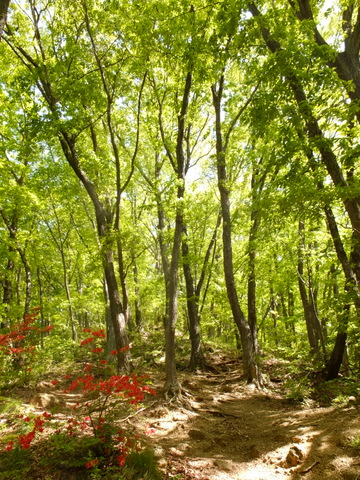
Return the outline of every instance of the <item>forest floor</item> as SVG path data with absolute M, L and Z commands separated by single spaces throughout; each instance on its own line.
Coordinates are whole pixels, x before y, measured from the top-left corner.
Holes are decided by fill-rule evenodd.
M 217 367 L 218 373 L 196 375 L 191 377 L 185 374 L 179 376 L 188 394 L 190 408 L 172 409 L 162 406 L 146 413 L 155 431 L 151 438 L 165 454 L 167 472 L 183 473 L 186 480 L 281 480 L 286 479 L 325 480 L 360 480 L 360 451 L 350 446 L 351 440 L 360 433 L 360 408 L 354 397 L 337 406 L 300 405 L 285 397 L 281 382 L 271 382 L 268 388 L 259 390 L 245 384 L 239 374 L 239 366 L 232 362 L 224 363 L 220 358 Z
M 360 480 L 360 450 L 350 445 L 351 441 L 360 434 L 359 397 L 350 396 L 334 406 L 330 402 L 309 402 L 304 406 L 285 395 L 283 378 L 274 376 L 274 368 L 269 362 L 263 367 L 270 372 L 268 386 L 261 390 L 245 384 L 241 374 L 240 362 L 218 355 L 211 372 L 192 375 L 180 371 L 179 377 L 184 389 L 184 402 L 176 404 L 152 399 L 139 414 L 130 418 L 131 427 L 143 427 L 145 422 L 152 433 L 146 441 L 155 451 L 164 479 L 189 480 L 281 480 L 286 479 L 325 480 Z M 27 478 L 65 480 L 70 477 L 59 474 L 41 476 L 40 471 L 36 469 L 33 477 L 28 473 Z M 160 389 L 164 380 L 162 374 L 153 372 L 154 387 Z M 63 393 L 62 404 L 71 409 L 73 399 Z M 29 403 L 30 392 L 21 390 L 25 404 Z M 2 413 L 0 417 L 0 422 L 6 420 L 8 414 Z

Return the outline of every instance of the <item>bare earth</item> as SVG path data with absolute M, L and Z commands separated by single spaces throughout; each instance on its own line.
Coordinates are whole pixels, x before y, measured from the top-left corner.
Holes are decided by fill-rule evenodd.
M 146 407 L 128 420 L 131 425 L 143 431 L 145 423 L 150 433 L 147 442 L 154 449 L 165 479 L 182 480 L 326 480 L 360 480 L 360 451 L 348 445 L 354 437 L 360 435 L 359 400 L 353 397 L 338 407 L 306 407 L 289 402 L 284 396 L 280 383 L 269 382 L 267 389 L 259 390 L 245 384 L 241 375 L 241 365 L 237 362 L 218 357 L 213 373 L 196 374 L 182 373 L 178 374 L 184 390 L 183 402 L 177 404 L 151 399 Z M 62 417 L 66 416 L 77 399 L 73 394 L 59 394 L 54 388 L 50 395 L 58 400 Z M 160 389 L 165 379 L 159 374 L 153 373 L 155 386 Z M 51 383 L 39 395 L 46 400 L 46 391 L 51 391 Z M 23 398 L 24 404 L 34 412 L 30 399 Z M 40 411 L 47 405 L 41 405 Z
M 352 438 L 360 433 L 359 406 L 354 401 L 338 407 L 316 408 L 307 408 L 292 404 L 281 396 L 271 384 L 268 389 L 261 391 L 245 384 L 239 377 L 239 365 L 233 365 L 218 374 L 206 374 L 191 376 L 184 374 L 180 376 L 188 401 L 187 408 L 161 405 L 147 412 L 148 420 L 154 432 L 151 436 L 162 466 L 170 479 L 181 473 L 183 479 L 214 480 L 281 480 L 286 479 L 325 480 L 355 480 L 360 479 L 360 452 L 348 445 Z

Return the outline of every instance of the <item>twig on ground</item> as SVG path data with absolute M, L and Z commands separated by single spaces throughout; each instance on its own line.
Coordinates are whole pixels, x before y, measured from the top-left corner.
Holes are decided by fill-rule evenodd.
M 156 400 L 150 404 L 149 405 L 138 410 L 133 414 L 129 415 L 123 419 L 122 418 L 119 422 L 121 423 L 126 421 L 136 416 L 140 413 L 152 407 L 157 403 L 158 403 L 158 400 Z
M 316 465 L 320 464 L 320 462 L 319 461 L 315 461 L 312 465 L 305 469 L 298 472 L 299 474 L 303 475 L 311 471 Z

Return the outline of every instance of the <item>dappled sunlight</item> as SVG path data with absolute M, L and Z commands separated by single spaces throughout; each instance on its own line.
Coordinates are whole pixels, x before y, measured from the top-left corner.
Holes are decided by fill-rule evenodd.
M 238 372 L 225 372 L 220 375 L 206 374 L 198 375 L 188 381 L 185 376 L 181 379 L 185 384 L 191 408 L 179 407 L 175 411 L 162 404 L 153 411 L 148 413 L 151 424 L 155 431 L 151 438 L 160 450 L 160 456 L 164 467 L 170 471 L 186 472 L 185 478 L 207 480 L 279 480 L 305 478 L 309 480 L 343 480 L 343 473 L 349 470 L 360 471 L 354 451 L 347 442 L 356 435 L 358 418 L 357 407 L 338 407 L 312 408 L 290 403 L 274 389 L 259 390 L 240 382 Z
M 166 479 L 178 478 L 182 480 L 298 480 L 355 480 L 360 474 L 359 452 L 349 445 L 359 435 L 358 405 L 352 402 L 330 407 L 310 407 L 289 401 L 276 385 L 260 390 L 246 384 L 233 364 L 217 374 L 205 373 L 189 377 L 187 373 L 178 373 L 184 389 L 184 404 L 166 402 L 159 396 L 147 403 L 125 419 L 127 428 L 138 432 L 142 442 L 152 448 Z M 79 399 L 77 393 L 55 388 L 53 383 L 39 383 L 39 393 L 19 391 L 26 403 L 22 403 L 22 410 L 38 416 L 45 410 L 33 401 L 48 401 L 55 409 L 47 427 L 51 430 L 60 422 L 65 422 L 74 414 L 73 410 Z M 164 380 L 163 375 L 154 371 L 151 375 L 154 387 L 159 390 Z M 47 431 L 34 443 L 37 448 L 45 448 Z M 3 434 L 10 433 L 12 423 L 7 424 L 1 421 Z

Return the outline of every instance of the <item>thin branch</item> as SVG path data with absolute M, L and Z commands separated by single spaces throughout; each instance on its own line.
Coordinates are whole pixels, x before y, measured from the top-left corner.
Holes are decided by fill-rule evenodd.
M 155 79 L 153 78 L 152 77 L 152 82 L 156 100 L 157 100 L 159 111 L 158 117 L 160 134 L 164 148 L 171 164 L 175 172 L 176 170 L 176 166 L 173 155 L 170 149 L 166 140 L 165 135 L 163 124 L 162 116 L 163 110 L 163 103 L 165 99 L 166 95 L 166 90 L 164 93 L 162 99 L 160 99 L 158 93 Z
M 141 107 L 142 95 L 146 80 L 147 76 L 147 72 L 145 72 L 141 85 L 138 98 L 137 108 L 137 112 L 136 129 L 137 127 L 136 136 L 136 141 L 134 151 L 131 160 L 131 169 L 127 179 L 124 183 L 120 190 L 120 194 L 126 189 L 131 179 L 134 172 L 135 165 L 135 161 L 137 156 L 139 144 L 140 134 L 140 119 Z
M 245 103 L 239 110 L 237 114 L 233 119 L 226 134 L 225 133 L 224 147 L 225 151 L 226 151 L 230 137 L 231 134 L 236 124 L 240 117 L 249 105 L 251 102 L 255 94 L 259 87 L 260 81 L 259 81 L 257 85 L 255 87 L 250 95 L 250 96 Z

